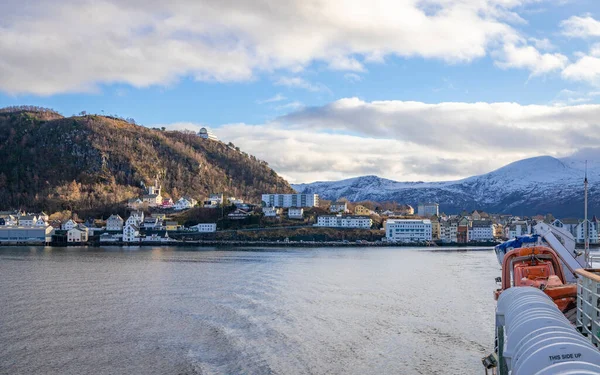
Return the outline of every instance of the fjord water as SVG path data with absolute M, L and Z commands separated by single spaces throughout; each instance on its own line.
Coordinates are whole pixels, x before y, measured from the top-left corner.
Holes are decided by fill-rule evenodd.
M 493 349 L 494 278 L 500 274 L 493 251 L 428 251 L 404 248 L 263 249 L 234 250 L 155 248 L 128 250 L 117 248 L 40 248 L 15 247 L 0 249 L 0 374 L 473 374 L 483 372 L 479 359 Z

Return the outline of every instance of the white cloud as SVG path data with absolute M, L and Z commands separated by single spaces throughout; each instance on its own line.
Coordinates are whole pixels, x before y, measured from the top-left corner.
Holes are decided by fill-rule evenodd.
M 562 72 L 563 78 L 575 81 L 584 81 L 596 85 L 600 85 L 600 44 L 596 44 L 591 47 L 588 55 L 581 55 L 579 59 L 565 68 Z
M 526 45 L 520 46 L 510 43 L 506 43 L 503 48 L 502 59 L 495 64 L 502 68 L 520 68 L 530 70 L 532 76 L 534 76 L 564 69 L 568 62 L 568 57 L 559 53 L 540 53 L 535 47 Z
M 573 16 L 561 22 L 562 32 L 566 36 L 582 38 L 593 37 L 600 37 L 600 21 L 596 20 L 589 15 L 582 16 Z
M 0 90 L 11 94 L 28 93 L 47 95 L 64 92 L 94 91 L 102 84 L 123 83 L 138 87 L 172 84 L 185 75 L 204 81 L 242 81 L 254 79 L 257 72 L 287 74 L 279 70 L 298 72 L 314 61 L 324 62 L 332 69 L 363 71 L 365 62 L 384 61 L 386 56 L 419 57 L 457 63 L 468 62 L 485 56 L 508 38 L 515 38 L 518 33 L 509 23 L 520 22 L 514 10 L 531 1 L 509 0 L 320 0 L 311 1 L 295 0 L 282 2 L 263 0 L 252 1 L 184 0 L 113 0 L 93 1 L 65 0 L 59 2 L 6 0 L 0 3 Z
M 221 139 L 232 142 L 246 151 L 268 162 L 279 173 L 286 176 L 293 182 L 308 182 L 318 180 L 337 179 L 369 174 L 400 180 L 442 180 L 459 178 L 488 171 L 519 159 L 541 155 L 564 156 L 588 147 L 596 147 L 600 142 L 600 105 L 555 106 L 551 105 L 520 105 L 516 103 L 446 103 L 430 104 L 418 102 L 390 101 L 366 102 L 356 98 L 345 98 L 321 107 L 303 109 L 263 125 L 227 124 L 214 130 Z
M 343 76 L 345 80 L 352 83 L 356 83 L 362 81 L 362 77 L 359 75 L 355 73 L 347 73 Z
M 277 93 L 277 94 L 270 98 L 262 100 L 257 101 L 258 104 L 264 104 L 278 102 L 283 101 L 287 99 L 286 97 L 279 93 Z
M 540 50 L 551 51 L 556 49 L 556 47 L 549 39 L 545 38 L 541 39 L 535 38 L 528 38 L 528 41 L 532 42 L 537 49 Z
M 300 77 L 281 77 L 275 81 L 275 85 L 284 86 L 294 88 L 299 88 L 307 90 L 312 92 L 325 91 L 330 91 L 325 85 L 318 83 L 311 83 Z

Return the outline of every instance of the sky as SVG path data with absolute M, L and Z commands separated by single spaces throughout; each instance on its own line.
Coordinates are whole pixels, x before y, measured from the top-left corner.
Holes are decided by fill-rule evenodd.
M 29 104 L 52 108 L 67 116 L 83 111 L 133 118 L 140 124 L 177 130 L 208 127 L 220 138 L 263 160 L 292 183 L 342 179 L 364 175 L 375 175 L 401 181 L 441 181 L 481 174 L 520 159 L 542 155 L 561 157 L 600 146 L 600 3 L 596 0 L 295 0 L 280 1 L 188 0 L 54 0 L 5 0 L 0 3 L 0 107 Z

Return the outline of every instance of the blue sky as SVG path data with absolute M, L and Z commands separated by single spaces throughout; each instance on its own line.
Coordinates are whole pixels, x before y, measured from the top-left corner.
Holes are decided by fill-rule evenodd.
M 313 2 L 237 2 L 177 0 L 170 2 L 132 0 L 92 2 L 65 0 L 54 2 L 10 0 L 0 5 L 0 51 L 0 106 L 31 104 L 54 108 L 67 116 L 83 111 L 128 116 L 147 126 L 166 126 L 172 129 L 211 127 L 217 135 L 268 161 L 280 173 L 293 182 L 346 178 L 366 174 L 376 174 L 399 180 L 438 180 L 459 178 L 488 171 L 520 158 L 546 154 L 563 157 L 595 142 L 590 136 L 598 125 L 600 97 L 600 4 L 592 0 L 433 0 L 361 1 L 321 0 Z M 522 134 L 541 138 L 525 149 L 514 148 L 509 142 Z M 451 145 L 438 144 L 437 139 L 458 136 Z M 465 150 L 481 150 L 476 155 Z

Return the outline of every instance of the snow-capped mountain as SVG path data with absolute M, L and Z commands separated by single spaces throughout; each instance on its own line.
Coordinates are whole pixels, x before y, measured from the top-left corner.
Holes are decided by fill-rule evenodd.
M 377 201 L 394 201 L 415 206 L 420 202 L 431 201 L 439 202 L 441 211 L 448 213 L 455 213 L 464 210 L 482 209 L 491 212 L 528 215 L 552 213 L 558 217 L 574 216 L 583 217 L 583 185 L 585 162 L 583 157 L 596 156 L 588 154 L 575 155 L 560 159 L 549 156 L 534 157 L 512 163 L 489 173 L 455 181 L 439 182 L 399 182 L 374 176 L 366 176 L 331 182 L 319 182 L 291 185 L 296 191 L 304 193 L 318 193 L 321 198 L 331 200 L 346 198 L 352 201 L 372 200 Z M 596 162 L 588 162 L 588 177 L 590 184 L 589 201 L 590 213 L 600 212 L 600 196 L 595 186 L 600 186 L 600 164 Z

